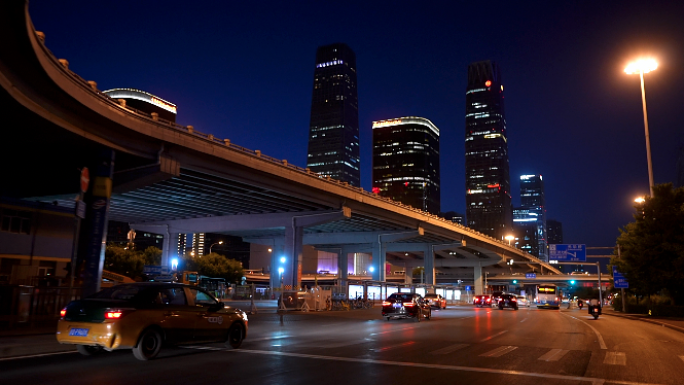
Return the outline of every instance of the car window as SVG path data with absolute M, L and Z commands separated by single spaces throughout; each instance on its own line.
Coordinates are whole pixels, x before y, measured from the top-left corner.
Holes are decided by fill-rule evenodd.
M 141 288 L 139 286 L 131 285 L 118 285 L 103 290 L 91 296 L 91 298 L 101 298 L 121 300 L 130 300 L 133 298 L 139 293 Z
M 156 296 L 154 302 L 158 304 L 166 305 L 183 306 L 187 304 L 185 293 L 182 287 L 178 287 L 174 288 L 172 287 L 170 288 L 163 288 L 158 291 Z
M 204 306 L 208 305 L 210 306 L 218 304 L 215 298 L 204 292 L 195 288 L 189 288 L 191 298 L 193 299 L 196 306 Z

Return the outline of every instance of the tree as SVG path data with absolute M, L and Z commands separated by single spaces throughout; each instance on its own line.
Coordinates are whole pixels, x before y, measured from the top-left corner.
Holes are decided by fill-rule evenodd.
M 209 254 L 195 258 L 194 261 L 199 274 L 215 278 L 224 278 L 229 282 L 238 282 L 242 279 L 243 273 L 242 263 L 233 259 L 229 259 L 222 255 L 215 253 L 211 253 Z
M 103 269 L 123 275 L 134 279 L 142 275 L 144 265 L 161 265 L 161 250 L 152 246 L 143 251 L 141 251 L 117 245 L 107 245 L 105 252 L 105 260 Z
M 644 202 L 636 204 L 634 217 L 635 221 L 628 224 L 622 229 L 617 241 L 620 248 L 620 258 L 614 257 L 611 262 L 623 273 L 633 288 L 642 295 L 650 296 L 665 288 L 669 291 L 673 304 L 684 302 L 684 188 L 674 189 L 671 183 L 654 186 L 653 197 L 646 197 Z

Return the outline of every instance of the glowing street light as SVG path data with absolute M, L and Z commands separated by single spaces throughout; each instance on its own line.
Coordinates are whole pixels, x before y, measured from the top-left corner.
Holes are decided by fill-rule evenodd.
M 634 202 L 639 203 L 640 203 L 640 204 L 645 202 L 645 198 L 643 197 L 638 197 L 634 199 Z
M 640 73 L 642 100 L 645 130 L 645 134 L 647 151 L 647 156 L 649 179 L 650 194 L 653 196 L 653 187 L 654 185 L 652 168 L 650 143 L 645 93 L 644 78 L 644 74 L 652 71 L 656 69 L 658 65 L 654 59 L 641 59 L 635 62 L 629 63 L 625 69 L 625 73 L 630 74 Z
M 512 235 L 508 235 L 504 237 L 506 238 L 504 239 L 508 240 L 509 246 L 511 245 L 511 241 L 516 238 Z
M 212 252 L 212 247 L 215 245 L 220 244 L 218 245 L 223 244 L 223 241 L 218 241 L 220 242 L 215 243 L 210 246 L 210 255 Z

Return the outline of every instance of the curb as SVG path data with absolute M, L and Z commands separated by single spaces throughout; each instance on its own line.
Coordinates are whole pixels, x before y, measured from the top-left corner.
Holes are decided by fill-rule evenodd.
M 678 331 L 684 333 L 684 327 L 681 327 L 667 323 L 658 321 L 654 319 L 650 319 L 641 317 L 637 317 L 628 315 L 611 313 L 604 313 L 601 315 L 607 315 L 635 320 L 646 322 L 658 325 L 669 328 L 673 330 Z

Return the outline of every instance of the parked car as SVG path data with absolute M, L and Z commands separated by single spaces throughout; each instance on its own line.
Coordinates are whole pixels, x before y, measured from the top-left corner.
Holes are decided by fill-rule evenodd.
M 225 342 L 234 348 L 238 348 L 247 334 L 248 322 L 246 313 L 238 309 L 228 307 L 204 290 L 192 285 L 172 283 L 146 282 L 140 283 L 122 284 L 104 289 L 89 297 L 70 302 L 60 313 L 61 318 L 58 322 L 56 336 L 60 344 L 75 344 L 79 353 L 89 356 L 104 350 L 109 351 L 130 348 L 137 359 L 146 361 L 155 358 L 163 345 L 210 342 Z
M 474 298 L 473 303 L 475 306 L 480 307 L 487 306 L 491 306 L 492 300 L 491 296 L 489 295 L 476 295 Z
M 447 303 L 446 304 L 446 299 L 439 294 L 431 293 L 427 293 L 424 298 L 431 307 L 435 307 L 438 309 L 446 309 Z
M 518 306 L 517 299 L 516 295 L 510 294 L 503 294 L 498 298 L 497 305 L 500 310 L 502 310 L 505 308 L 511 308 L 515 310 L 518 310 Z
M 492 300 L 491 302 L 492 306 L 498 306 L 498 302 L 499 298 L 506 292 L 500 291 L 496 291 L 492 293 Z
M 430 321 L 431 317 L 431 307 L 419 294 L 411 293 L 392 293 L 382 304 L 382 316 L 386 318 L 388 322 L 391 318 L 414 318 L 419 322 L 424 318 Z

